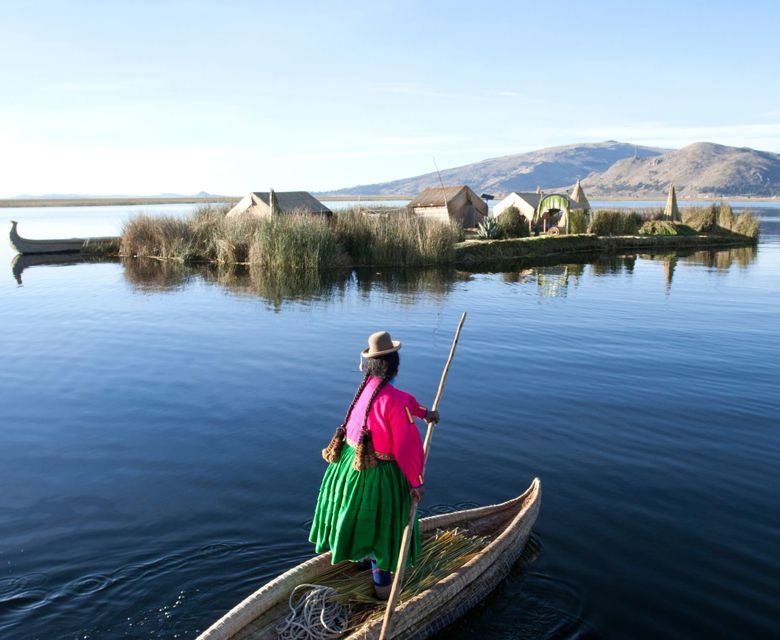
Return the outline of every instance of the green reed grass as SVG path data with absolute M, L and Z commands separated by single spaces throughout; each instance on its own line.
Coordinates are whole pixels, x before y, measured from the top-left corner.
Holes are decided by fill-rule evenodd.
M 349 259 L 339 244 L 329 220 L 323 217 L 292 213 L 261 220 L 255 230 L 249 247 L 248 262 L 255 267 L 270 271 L 307 272 L 315 271 L 325 268 L 341 267 L 349 265 Z
M 590 223 L 587 232 L 601 236 L 614 235 L 637 235 L 642 219 L 640 215 L 633 211 L 611 210 L 596 210 L 591 215 Z
M 411 216 L 406 211 L 387 208 L 371 214 L 356 210 L 349 210 L 327 217 L 294 212 L 267 218 L 248 216 L 226 219 L 227 208 L 202 207 L 187 218 L 139 215 L 126 224 L 122 234 L 121 253 L 126 256 L 152 257 L 187 262 L 246 263 L 269 270 L 306 271 L 325 268 L 340 268 L 348 265 L 395 266 L 417 266 L 451 264 L 454 257 L 454 246 L 461 232 L 458 227 Z
M 569 217 L 568 230 L 570 234 L 583 234 L 588 232 L 588 222 L 587 215 L 583 210 L 575 209 L 569 212 Z
M 167 259 L 186 260 L 197 257 L 194 248 L 195 240 L 194 235 L 188 221 L 171 216 L 149 216 L 145 214 L 140 214 L 129 221 L 123 228 L 120 252 L 124 255 L 129 255 Z
M 451 263 L 454 258 L 454 246 L 461 232 L 458 226 L 417 217 L 404 210 L 391 210 L 367 215 L 352 209 L 336 213 L 334 224 L 335 234 L 354 264 L 360 266 L 431 266 Z

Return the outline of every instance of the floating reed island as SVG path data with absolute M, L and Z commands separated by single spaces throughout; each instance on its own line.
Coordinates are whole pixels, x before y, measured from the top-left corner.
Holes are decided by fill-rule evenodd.
M 316 214 L 293 210 L 262 217 L 251 215 L 228 216 L 228 207 L 203 206 L 187 217 L 138 215 L 124 226 L 119 255 L 193 263 L 242 264 L 275 272 L 302 272 L 365 266 L 409 267 L 476 264 L 510 259 L 518 260 L 574 254 L 613 254 L 625 251 L 755 245 L 759 234 L 759 221 L 748 211 L 737 216 L 728 204 L 718 203 L 709 207 L 680 208 L 679 220 L 667 220 L 662 209 L 573 211 L 568 217 L 568 233 L 532 233 L 533 228 L 517 209 L 510 207 L 495 218 L 485 217 L 476 229 L 464 229 L 458 222 L 418 216 L 409 208 L 378 207 L 368 212 L 357 207 L 329 214 Z
M 758 220 L 750 211 L 735 215 L 731 206 L 725 203 L 716 203 L 709 206 L 680 208 L 677 220 L 669 220 L 663 209 L 614 210 L 596 210 L 589 213 L 572 212 L 569 223 L 571 231 L 567 234 L 543 234 L 531 236 L 525 228 L 521 237 L 512 237 L 501 232 L 503 212 L 498 218 L 498 236 L 486 239 L 469 239 L 456 245 L 456 264 L 465 267 L 476 265 L 512 261 L 530 261 L 575 255 L 609 256 L 627 252 L 650 253 L 690 249 L 713 249 L 756 245 L 761 228 Z

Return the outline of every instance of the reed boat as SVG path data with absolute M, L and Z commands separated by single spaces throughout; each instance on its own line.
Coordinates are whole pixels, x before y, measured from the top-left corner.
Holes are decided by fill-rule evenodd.
M 81 253 L 89 250 L 91 246 L 120 240 L 116 237 L 73 238 L 67 239 L 44 239 L 40 240 L 24 238 L 18 234 L 16 221 L 11 221 L 10 241 L 13 248 L 20 254 L 45 254 L 68 253 Z
M 422 518 L 420 524 L 423 540 L 438 530 L 456 527 L 478 536 L 486 537 L 488 542 L 478 553 L 428 589 L 410 597 L 403 594 L 393 616 L 388 638 L 396 640 L 422 640 L 439 631 L 469 610 L 487 595 L 506 577 L 525 546 L 540 509 L 542 485 L 536 477 L 528 489 L 517 497 L 503 503 Z M 317 584 L 319 578 L 333 569 L 329 551 L 298 565 L 264 585 L 227 613 L 199 636 L 197 640 L 276 640 L 278 626 L 289 613 L 288 601 L 294 588 L 303 584 Z M 380 618 L 371 620 L 342 636 L 350 640 L 371 640 L 379 638 L 382 622 Z M 371 580 L 366 574 L 345 561 L 345 571 L 354 571 L 356 580 Z

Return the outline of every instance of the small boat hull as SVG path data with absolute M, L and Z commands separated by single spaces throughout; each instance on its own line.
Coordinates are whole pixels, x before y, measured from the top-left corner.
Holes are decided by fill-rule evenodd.
M 393 617 L 389 638 L 396 640 L 422 640 L 431 636 L 464 614 L 486 596 L 505 578 L 522 552 L 538 515 L 541 502 L 541 484 L 535 478 L 530 487 L 521 495 L 504 503 L 424 518 L 420 522 L 422 533 L 432 532 L 437 529 L 457 527 L 464 528 L 476 535 L 489 536 L 491 541 L 479 554 L 427 590 L 400 603 Z M 316 584 L 319 575 L 331 568 L 330 553 L 325 553 L 300 564 L 266 584 L 226 614 L 199 636 L 197 640 L 276 640 L 276 625 L 288 614 L 288 597 L 294 587 L 302 583 Z M 345 637 L 349 640 L 373 640 L 379 638 L 382 622 L 381 618 L 364 625 Z
M 18 234 L 16 221 L 11 221 L 12 225 L 9 238 L 12 247 L 20 254 L 26 255 L 35 254 L 46 254 L 79 253 L 88 252 L 91 246 L 116 241 L 120 238 L 114 237 L 84 238 L 56 239 L 37 240 L 24 238 Z

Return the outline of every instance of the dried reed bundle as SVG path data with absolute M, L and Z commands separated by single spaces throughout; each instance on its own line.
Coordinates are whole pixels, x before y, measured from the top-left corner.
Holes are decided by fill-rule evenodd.
M 428 589 L 474 557 L 488 545 L 489 538 L 470 535 L 462 529 L 456 528 L 438 531 L 424 540 L 416 565 L 408 570 L 403 590 L 401 594 L 401 601 L 412 597 Z M 376 599 L 372 583 L 368 573 L 356 576 L 353 567 L 345 569 L 343 565 L 335 565 L 330 571 L 321 575 L 317 580 L 318 584 L 335 589 L 338 595 L 333 597 L 334 602 L 350 607 L 349 629 L 354 629 L 383 616 L 386 603 Z

